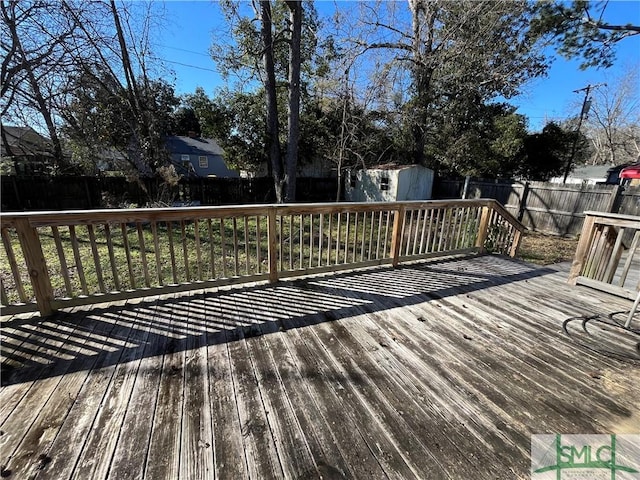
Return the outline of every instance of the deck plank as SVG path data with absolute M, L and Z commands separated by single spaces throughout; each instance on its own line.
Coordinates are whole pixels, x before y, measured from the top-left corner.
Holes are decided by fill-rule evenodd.
M 130 328 L 126 341 L 126 347 L 120 350 L 121 354 L 115 365 L 101 369 L 105 377 L 110 376 L 106 390 L 99 389 L 100 393 L 104 392 L 101 402 L 86 439 L 71 478 L 83 479 L 88 478 L 107 478 L 111 462 L 122 428 L 123 422 L 131 399 L 131 395 L 138 372 L 140 361 L 150 333 L 149 325 L 140 324 L 139 320 L 149 313 L 148 308 L 136 308 L 137 302 L 132 304 L 132 308 L 121 312 L 118 321 Z M 93 390 L 97 382 L 92 382 L 89 386 Z
M 182 431 L 180 457 L 180 478 L 214 479 L 215 475 L 213 438 L 209 392 L 209 382 L 207 364 L 206 335 L 206 318 L 202 312 L 200 301 L 203 295 L 201 291 L 184 297 L 187 302 L 187 310 L 186 324 L 199 333 L 188 336 L 185 347 L 186 351 L 184 379 L 184 397 Z
M 259 387 L 255 370 L 250 358 L 248 343 L 252 341 L 253 327 L 247 329 L 246 325 L 251 323 L 250 316 L 246 313 L 240 313 L 240 309 L 234 308 L 230 317 L 231 321 L 237 323 L 239 327 L 227 332 L 227 344 L 231 361 L 231 367 L 239 418 L 240 422 L 248 470 L 249 478 L 259 479 L 264 478 L 282 478 L 283 473 L 275 442 L 268 419 L 269 412 L 265 408 Z M 236 305 L 236 296 L 232 293 L 228 298 L 232 305 Z
M 120 431 L 109 473 L 109 477 L 121 480 L 136 480 L 144 478 L 146 463 L 147 452 L 156 409 L 162 363 L 162 355 L 169 340 L 169 336 L 151 332 L 145 344 L 140 362 L 128 406 Z M 162 317 L 160 305 L 172 297 L 160 297 L 150 312 L 153 316 Z
M 43 368 L 39 375 L 51 375 L 36 381 L 36 386 L 32 387 L 19 405 L 22 415 L 29 415 L 34 419 L 17 450 L 5 465 L 5 470 L 11 472 L 17 478 L 28 478 L 38 472 L 46 473 L 59 462 L 66 462 L 70 448 L 79 450 L 84 442 L 83 435 L 74 429 L 75 434 L 70 443 L 63 444 L 61 448 L 57 448 L 59 434 L 66 432 L 64 425 L 73 409 L 77 404 L 80 393 L 87 383 L 87 378 L 94 373 L 93 367 L 100 367 L 100 358 L 94 354 L 88 358 L 80 354 L 70 360 L 66 353 L 63 357 L 66 361 L 51 364 L 53 369 Z M 106 322 L 91 322 L 86 329 L 87 334 L 109 336 L 117 325 Z M 82 324 L 86 314 L 80 310 L 73 313 L 77 330 L 84 330 Z M 11 423 L 21 421 L 22 417 L 13 414 L 3 426 L 10 432 L 15 430 Z M 59 319 L 62 329 L 66 316 Z M 85 337 L 85 342 L 90 343 L 89 337 Z M 9 446 L 9 441 L 2 447 Z M 75 330 L 68 335 L 74 335 Z M 81 347 L 81 342 L 75 344 Z
M 145 479 L 179 478 L 181 438 L 181 428 L 183 416 L 183 400 L 185 351 L 182 345 L 185 335 L 179 328 L 183 313 L 178 301 L 174 297 L 174 301 L 167 304 L 166 313 L 169 317 L 166 324 L 168 340 L 162 358 L 162 363 L 157 401 L 147 453 L 145 471 Z
M 209 392 L 213 438 L 214 465 L 216 478 L 247 478 L 248 474 L 240 423 L 236 402 L 229 354 L 227 346 L 225 327 L 229 328 L 228 322 L 218 298 L 225 293 L 218 292 L 218 295 L 207 295 L 203 305 L 203 311 L 208 321 L 206 330 L 207 340 L 207 346 L 206 350 L 209 380 Z
M 620 433 L 640 431 L 640 361 L 608 355 L 595 348 L 620 349 L 617 330 L 594 323 L 587 332 L 571 324 L 568 335 L 561 327 L 565 318 L 627 310 L 632 302 L 581 286 L 568 286 L 563 266 L 544 268 L 496 256 L 468 256 L 303 278 L 271 285 L 249 285 L 170 295 L 100 307 L 85 307 L 45 319 L 13 317 L 3 323 L 3 383 L 0 392 L 0 441 L 3 477 L 148 479 L 235 478 L 464 478 L 528 478 L 530 440 L 533 433 Z M 588 332 L 597 344 L 581 342 Z

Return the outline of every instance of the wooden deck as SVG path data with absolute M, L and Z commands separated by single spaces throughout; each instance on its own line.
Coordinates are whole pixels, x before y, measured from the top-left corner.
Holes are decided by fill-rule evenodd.
M 494 255 L 447 259 L 308 278 L 271 285 L 221 289 L 62 312 L 49 319 L 12 317 L 2 323 L 2 388 L 0 392 L 0 449 L 3 478 L 161 479 L 250 478 L 343 478 L 500 479 L 529 478 L 531 433 L 640 433 L 640 360 L 635 349 L 638 337 L 601 323 L 569 322 L 566 333 L 561 326 L 568 317 L 629 310 L 631 301 L 566 283 L 567 270 L 536 267 Z

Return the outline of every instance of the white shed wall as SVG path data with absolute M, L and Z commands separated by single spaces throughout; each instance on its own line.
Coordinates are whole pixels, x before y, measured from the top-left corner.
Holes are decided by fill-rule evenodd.
M 345 197 L 346 201 L 362 202 L 400 201 L 411 200 L 423 200 L 431 198 L 434 175 L 432 170 L 419 166 L 413 166 L 408 168 L 396 169 L 380 169 L 360 170 L 356 171 L 356 186 L 351 188 L 350 175 L 345 179 Z M 384 177 L 388 178 L 388 190 L 381 190 L 382 181 Z

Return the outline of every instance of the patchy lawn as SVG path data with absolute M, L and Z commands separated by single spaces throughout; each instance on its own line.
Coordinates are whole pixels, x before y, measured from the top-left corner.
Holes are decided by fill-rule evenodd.
M 567 238 L 533 232 L 529 232 L 524 235 L 518 254 L 518 258 L 531 263 L 542 265 L 547 265 L 572 260 L 574 256 L 578 242 L 578 238 Z

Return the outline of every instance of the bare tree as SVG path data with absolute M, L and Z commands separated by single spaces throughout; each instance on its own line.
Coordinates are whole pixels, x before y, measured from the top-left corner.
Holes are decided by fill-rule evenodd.
M 2 27 L 2 36 L 1 49 L 4 55 L 2 62 L 0 74 L 1 93 L 3 98 L 2 115 L 3 120 L 17 119 L 22 121 L 26 118 L 36 121 L 36 126 L 42 122 L 50 138 L 56 170 L 60 171 L 65 168 L 65 159 L 56 119 L 55 104 L 59 96 L 67 94 L 65 78 L 72 67 L 66 54 L 69 49 L 68 43 L 79 27 L 76 22 L 61 14 L 61 6 L 55 2 L 9 1 L 1 0 L 0 5 L 0 16 Z
M 585 132 L 593 147 L 592 164 L 621 164 L 640 160 L 640 92 L 638 86 L 640 82 L 640 77 L 637 67 L 627 69 L 627 73 L 617 77 L 607 79 L 607 84 L 596 88 L 591 97 L 590 111 L 585 124 Z

